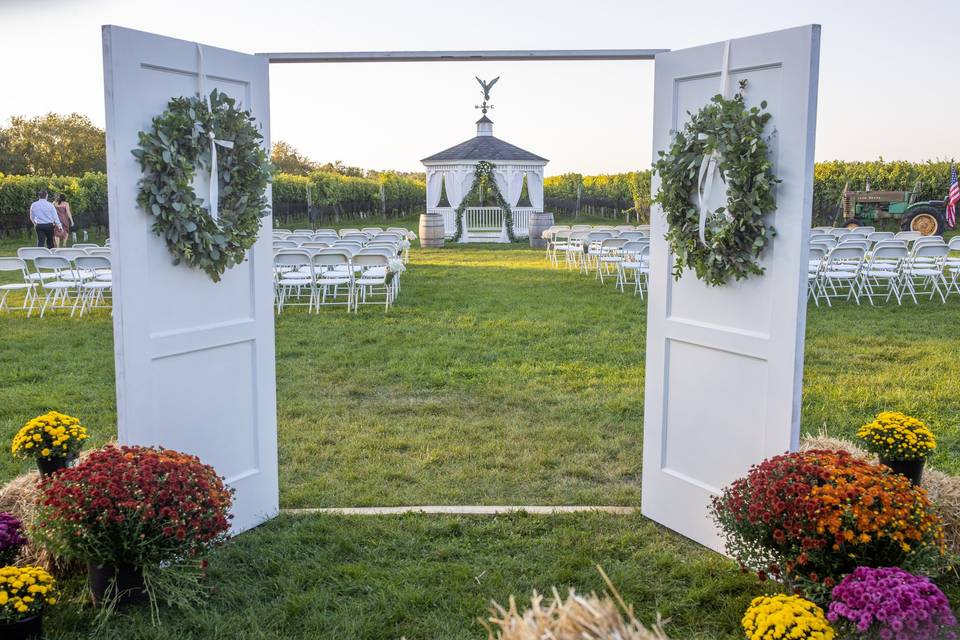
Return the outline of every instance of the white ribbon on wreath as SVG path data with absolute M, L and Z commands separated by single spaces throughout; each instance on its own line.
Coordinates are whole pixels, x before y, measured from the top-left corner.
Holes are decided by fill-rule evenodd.
M 232 141 L 216 139 L 215 133 L 212 129 L 207 133 L 211 143 L 211 152 L 208 200 L 210 216 L 216 221 L 218 220 L 219 181 L 218 174 L 217 146 L 232 149 L 234 145 Z M 197 43 L 198 61 L 198 89 L 209 110 L 211 106 L 209 96 L 205 89 L 205 77 L 203 48 L 201 44 Z
M 698 181 L 699 227 L 699 241 L 706 247 L 705 233 L 707 219 L 710 213 L 709 202 L 715 179 L 720 173 L 719 164 L 721 157 L 720 152 L 715 149 L 710 153 L 705 155 L 700 166 Z M 724 99 L 729 99 L 729 62 L 731 41 L 727 40 L 724 46 L 720 80 L 721 84 L 721 94 Z M 707 139 L 708 135 L 700 133 L 698 137 L 701 141 Z

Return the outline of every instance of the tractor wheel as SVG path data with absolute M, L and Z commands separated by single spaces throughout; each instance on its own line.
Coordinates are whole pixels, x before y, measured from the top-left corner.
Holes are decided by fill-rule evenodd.
M 944 228 L 944 222 L 942 214 L 939 208 L 931 205 L 919 205 L 912 208 L 905 214 L 901 225 L 901 229 L 907 231 L 915 231 L 920 233 L 925 236 L 942 235 Z

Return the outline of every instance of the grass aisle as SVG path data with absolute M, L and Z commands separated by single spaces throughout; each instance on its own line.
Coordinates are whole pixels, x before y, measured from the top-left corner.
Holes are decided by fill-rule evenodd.
M 540 253 L 521 248 L 470 246 L 431 251 L 415 250 L 398 305 L 387 315 L 373 306 L 351 316 L 342 309 L 326 309 L 319 316 L 292 309 L 277 321 L 278 409 L 282 505 L 288 507 L 442 504 L 638 504 L 642 449 L 645 303 L 585 276 L 549 269 Z M 740 614 L 759 587 L 725 560 L 635 515 L 516 516 L 283 516 L 233 540 L 212 557 L 209 604 L 194 611 L 162 611 L 165 626 L 154 629 L 143 611 L 112 621 L 102 637 L 156 640 L 163 638 L 399 638 L 432 640 L 486 637 L 477 621 L 490 602 L 555 586 L 586 591 L 603 587 L 593 565 L 600 562 L 645 622 L 664 614 L 672 638 L 737 639 Z M 955 338 L 960 318 L 960 298 L 947 304 L 809 309 L 802 420 L 804 429 L 849 436 L 876 411 L 894 407 L 929 419 L 941 442 L 933 464 L 960 473 L 960 367 Z M 83 417 L 97 445 L 116 435 L 110 316 L 72 319 L 59 313 L 42 320 L 0 313 L 0 440 L 7 442 L 26 419 L 53 408 Z M 57 607 L 47 628 L 51 638 L 90 637 L 92 611 L 74 607 L 83 584 L 75 578 L 68 586 L 67 606 Z M 5 481 L 31 465 L 0 456 L 0 479 Z M 944 585 L 951 597 L 960 596 L 957 585 Z
M 186 612 L 162 610 L 163 627 L 151 628 L 146 611 L 115 619 L 100 637 L 119 640 L 185 638 L 211 640 L 258 639 L 457 640 L 487 638 L 477 619 L 485 615 L 492 598 L 506 605 L 510 593 L 527 599 L 534 588 L 543 593 L 556 584 L 564 595 L 569 585 L 583 592 L 604 589 L 594 565 L 601 564 L 627 600 L 635 604 L 639 618 L 650 623 L 662 612 L 672 638 L 712 640 L 737 639 L 739 618 L 757 588 L 753 578 L 738 573 L 729 562 L 638 517 L 583 514 L 544 517 L 518 514 L 498 517 L 401 516 L 381 517 L 283 516 L 236 539 L 215 554 L 210 567 L 210 584 L 217 586 L 204 608 Z M 89 637 L 91 615 L 68 604 L 56 608 L 48 629 L 64 640 Z M 74 595 L 81 587 L 76 580 L 71 586 Z
M 286 507 L 379 506 L 422 504 L 637 504 L 642 446 L 645 303 L 588 277 L 548 268 L 540 252 L 514 247 L 468 246 L 429 251 L 415 249 L 398 305 L 387 315 L 373 306 L 349 316 L 341 307 L 309 315 L 295 308 L 277 320 L 277 381 L 282 505 Z M 812 307 L 808 314 L 802 429 L 849 436 L 880 409 L 900 409 L 928 419 L 941 442 L 932 464 L 960 474 L 960 371 L 956 335 L 960 320 L 960 296 L 946 304 Z M 60 313 L 39 319 L 0 313 L 0 439 L 6 442 L 27 419 L 52 408 L 83 417 L 98 444 L 115 435 L 112 332 L 107 314 L 78 320 Z M 0 456 L 0 480 L 8 479 L 31 465 Z

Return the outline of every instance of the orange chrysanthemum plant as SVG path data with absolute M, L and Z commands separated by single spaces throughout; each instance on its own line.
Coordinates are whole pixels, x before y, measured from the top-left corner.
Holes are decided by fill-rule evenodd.
M 776 456 L 752 467 L 747 476 L 736 481 L 713 501 L 712 512 L 723 533 L 727 550 L 747 569 L 755 571 L 763 578 L 770 574 L 818 601 L 825 601 L 831 587 L 858 566 L 901 566 L 908 570 L 927 565 L 944 555 L 943 527 L 924 490 L 882 465 L 870 464 L 841 451 L 814 450 Z

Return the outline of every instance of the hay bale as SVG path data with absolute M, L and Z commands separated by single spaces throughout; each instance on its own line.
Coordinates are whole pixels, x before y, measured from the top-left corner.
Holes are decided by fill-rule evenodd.
M 0 511 L 13 513 L 24 523 L 28 536 L 37 519 L 37 502 L 40 496 L 39 484 L 40 476 L 39 471 L 30 471 L 14 478 L 0 489 Z M 59 578 L 85 571 L 84 567 L 78 563 L 66 561 L 55 557 L 42 546 L 28 543 L 22 550 L 18 558 L 18 564 L 29 564 L 41 566 Z M 81 461 L 94 450 L 87 450 L 80 453 Z
M 556 588 L 552 589 L 553 598 L 545 605 L 543 597 L 534 591 L 529 609 L 521 613 L 512 595 L 509 600 L 509 607 L 505 608 L 494 602 L 488 620 L 481 620 L 488 633 L 489 640 L 614 640 L 668 640 L 659 623 L 649 630 L 636 619 L 631 606 L 626 605 L 599 565 L 598 568 L 614 598 L 606 593 L 602 598 L 593 593 L 588 596 L 581 596 L 571 589 L 566 599 L 562 598 Z
M 945 537 L 948 549 L 955 553 L 960 553 L 960 477 L 949 475 L 928 466 L 924 472 L 922 485 L 943 520 Z M 828 436 L 824 431 L 816 435 L 805 435 L 800 442 L 800 450 L 823 449 L 845 450 L 855 457 L 875 464 L 879 462 L 878 457 L 849 441 Z

